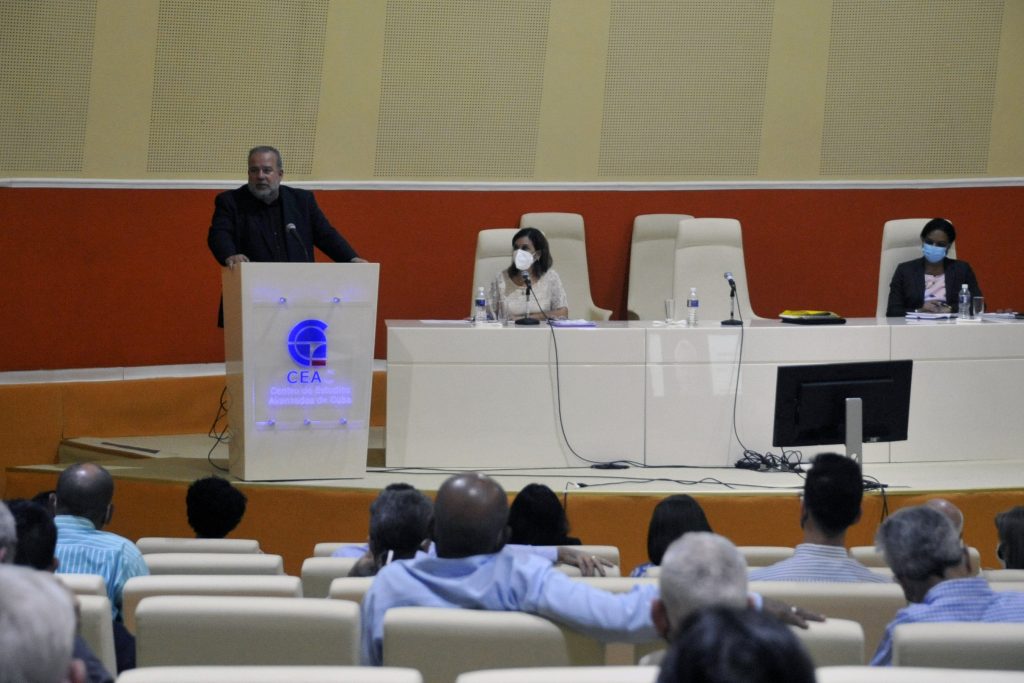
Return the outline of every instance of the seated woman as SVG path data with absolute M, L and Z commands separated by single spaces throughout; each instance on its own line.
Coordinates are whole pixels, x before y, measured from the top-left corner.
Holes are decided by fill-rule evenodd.
M 972 269 L 965 261 L 946 258 L 947 250 L 956 240 L 956 231 L 951 222 L 942 218 L 934 218 L 926 223 L 921 233 L 923 257 L 899 264 L 896 269 L 891 281 L 886 315 L 890 317 L 903 316 L 908 312 L 949 313 L 958 311 L 958 295 L 963 284 L 967 284 L 972 296 L 983 296 Z
M 497 304 L 502 302 L 509 320 L 526 317 L 542 320 L 549 318 L 567 318 L 568 306 L 566 294 L 559 276 L 552 268 L 553 261 L 546 238 L 539 229 L 527 227 L 516 232 L 512 240 L 513 260 L 509 268 L 498 273 L 491 286 L 491 299 Z M 522 264 L 529 264 L 528 269 L 531 285 L 530 299 L 527 303 L 527 287 L 522 274 L 525 269 Z M 519 267 L 515 256 L 518 251 L 526 252 L 519 257 Z
M 568 536 L 569 524 L 565 511 L 555 493 L 546 485 L 533 483 L 526 486 L 517 494 L 510 507 L 508 521 L 510 532 L 509 543 L 519 545 L 551 546 L 564 545 L 581 545 L 578 538 Z
M 695 531 L 713 532 L 703 510 L 695 499 L 685 494 L 671 495 L 659 502 L 653 512 L 649 525 L 647 538 L 648 562 L 635 567 L 630 573 L 630 577 L 644 577 L 651 567 L 660 565 L 667 548 L 677 539 L 687 533 Z
M 995 520 L 998 536 L 998 543 L 996 551 L 998 557 L 1007 569 L 1024 569 L 1024 506 L 1017 506 L 996 515 Z

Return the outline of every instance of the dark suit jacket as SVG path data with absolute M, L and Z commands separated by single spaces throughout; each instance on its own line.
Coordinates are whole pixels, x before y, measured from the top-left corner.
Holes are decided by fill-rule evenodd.
M 898 265 L 891 281 L 886 315 L 890 317 L 901 316 L 924 305 L 924 287 L 925 259 L 921 257 Z M 958 297 L 962 284 L 967 284 L 973 296 L 983 296 L 971 267 L 964 261 L 947 258 L 943 261 L 947 302 L 955 313 L 958 309 Z
M 215 209 L 208 235 L 208 246 L 221 266 L 230 255 L 243 254 L 255 262 L 271 262 L 276 260 L 272 247 L 274 238 L 271 228 L 264 219 L 262 202 L 252 195 L 246 185 L 220 194 L 215 198 Z M 282 185 L 279 190 L 282 208 L 282 227 L 294 223 L 298 236 L 285 234 L 288 262 L 313 262 L 313 247 L 318 248 L 336 262 L 348 262 L 357 257 L 357 253 L 331 225 L 318 206 L 312 192 Z

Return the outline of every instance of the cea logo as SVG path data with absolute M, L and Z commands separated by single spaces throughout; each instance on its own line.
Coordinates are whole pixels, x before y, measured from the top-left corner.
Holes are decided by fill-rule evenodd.
M 296 364 L 304 368 L 312 368 L 325 367 L 327 362 L 327 338 L 325 331 L 328 326 L 322 321 L 314 319 L 302 321 L 295 325 L 289 333 L 287 347 L 290 355 Z M 315 370 L 289 371 L 286 376 L 287 382 L 291 384 L 309 384 L 321 382 L 319 371 Z

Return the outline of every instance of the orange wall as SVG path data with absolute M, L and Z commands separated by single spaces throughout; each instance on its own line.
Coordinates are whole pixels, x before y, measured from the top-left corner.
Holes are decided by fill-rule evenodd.
M 384 320 L 391 318 L 452 318 L 467 315 L 476 233 L 482 228 L 516 226 L 520 215 L 531 210 L 581 212 L 586 220 L 593 298 L 599 306 L 615 309 L 614 318 L 624 317 L 631 224 L 635 214 L 663 212 L 738 218 L 742 224 L 753 308 L 769 317 L 786 308 L 831 309 L 848 316 L 873 316 L 876 291 L 878 253 L 883 222 L 890 218 L 942 215 L 951 218 L 961 231 L 957 252 L 974 266 L 991 307 L 1024 307 L 1024 285 L 1016 276 L 1016 254 L 1024 221 L 1024 187 L 862 190 L 510 191 L 437 191 L 345 190 L 317 192 L 322 208 L 364 257 L 382 263 L 376 357 L 386 357 Z M 215 326 L 220 270 L 204 245 L 215 190 L 0 188 L 0 261 L 3 265 L 1 318 L 4 340 L 0 371 L 209 362 L 223 360 L 222 334 Z M 435 252 L 449 265 L 441 271 L 430 265 Z

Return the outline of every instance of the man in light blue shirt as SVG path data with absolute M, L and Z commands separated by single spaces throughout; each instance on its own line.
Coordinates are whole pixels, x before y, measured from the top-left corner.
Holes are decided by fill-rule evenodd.
M 437 556 L 422 554 L 413 559 L 394 562 L 382 568 L 364 598 L 362 608 L 362 656 L 363 664 L 382 665 L 384 615 L 390 607 L 425 606 L 526 612 L 548 618 L 598 639 L 643 642 L 658 637 L 651 616 L 651 601 L 658 595 L 655 585 L 643 585 L 626 594 L 614 594 L 590 587 L 554 569 L 549 561 L 523 551 L 506 547 L 508 503 L 504 490 L 493 480 L 482 474 L 460 474 L 447 479 L 435 498 L 432 531 Z
M 890 665 L 892 661 L 892 640 L 895 627 L 901 624 L 921 622 L 1024 622 L 1024 593 L 992 591 L 985 579 L 972 577 L 968 551 L 963 545 L 952 522 L 936 509 L 923 505 L 900 510 L 887 519 L 879 529 L 876 542 L 911 605 L 898 611 L 895 618 L 887 627 L 882 640 L 872 660 L 871 665 Z
M 804 535 L 803 542 L 797 546 L 792 557 L 770 566 L 752 570 L 749 575 L 750 581 L 853 582 L 891 583 L 889 578 L 872 571 L 848 555 L 845 544 L 847 530 L 860 519 L 863 493 L 863 481 L 860 467 L 855 460 L 835 453 L 822 453 L 817 456 L 807 474 L 801 503 L 800 524 Z
M 56 493 L 56 523 L 58 534 L 55 554 L 59 562 L 57 572 L 71 574 L 96 574 L 102 576 L 106 583 L 107 593 L 112 605 L 112 615 L 115 620 L 120 619 L 123 586 L 133 576 L 148 575 L 148 569 L 140 552 L 131 541 L 114 533 L 102 531 L 102 527 L 109 522 L 113 512 L 112 500 L 114 485 L 111 475 L 101 466 L 91 463 L 79 463 L 67 467 L 59 477 Z

